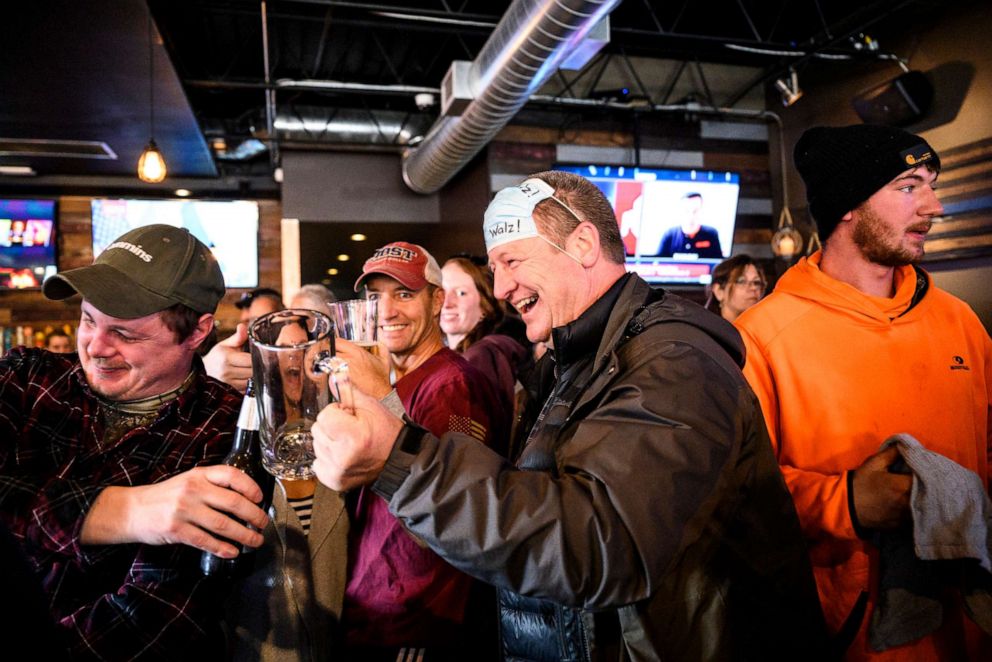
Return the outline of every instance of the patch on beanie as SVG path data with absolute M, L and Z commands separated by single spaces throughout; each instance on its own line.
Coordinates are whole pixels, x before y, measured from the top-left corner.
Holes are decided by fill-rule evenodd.
M 934 154 L 926 143 L 920 143 L 910 148 L 900 152 L 900 156 L 907 166 L 914 167 L 928 162 L 934 160 Z

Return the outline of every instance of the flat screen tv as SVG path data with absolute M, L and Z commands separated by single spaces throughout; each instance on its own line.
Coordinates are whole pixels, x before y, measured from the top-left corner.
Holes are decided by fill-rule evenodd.
M 598 165 L 557 165 L 557 169 L 580 174 L 594 183 L 605 195 L 613 207 L 625 247 L 627 270 L 637 273 L 652 284 L 703 285 L 710 283 L 712 268 L 731 254 L 736 220 L 740 183 L 740 174 L 726 171 L 657 169 Z
M 249 201 L 156 200 L 137 199 L 94 199 L 91 204 L 94 258 L 119 236 L 136 227 L 158 223 L 187 228 L 191 233 L 211 249 L 218 261 L 228 288 L 252 288 L 258 286 L 258 234 L 259 212 L 257 203 Z
M 57 269 L 57 254 L 55 200 L 28 200 L 0 199 L 0 289 L 15 289 L 38 288 L 47 277 L 53 275 Z

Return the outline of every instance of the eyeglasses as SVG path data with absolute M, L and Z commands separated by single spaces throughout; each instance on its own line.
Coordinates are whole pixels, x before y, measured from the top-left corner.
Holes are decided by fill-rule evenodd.
M 766 287 L 766 282 L 760 279 L 748 280 L 743 277 L 735 279 L 734 284 L 741 287 L 755 288 L 763 292 Z

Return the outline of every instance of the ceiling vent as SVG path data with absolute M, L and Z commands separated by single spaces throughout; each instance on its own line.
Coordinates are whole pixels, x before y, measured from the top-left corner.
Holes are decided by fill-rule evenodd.
M 72 158 L 107 160 L 117 160 L 117 155 L 105 142 L 93 141 L 32 139 L 4 138 L 0 137 L 0 156 L 39 157 Z

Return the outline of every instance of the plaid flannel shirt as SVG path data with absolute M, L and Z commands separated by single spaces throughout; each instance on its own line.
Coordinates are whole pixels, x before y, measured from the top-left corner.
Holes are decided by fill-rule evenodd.
M 197 375 L 188 390 L 162 408 L 153 424 L 132 430 L 115 443 L 102 445 L 104 429 L 98 401 L 90 389 L 75 354 L 62 355 L 17 348 L 0 360 L 0 518 L 22 545 L 45 590 L 52 614 L 74 659 L 122 660 L 139 659 L 182 659 L 218 644 L 220 604 L 224 592 L 202 577 L 198 568 L 199 550 L 181 545 L 134 545 L 82 546 L 79 541 L 82 523 L 97 494 L 106 487 L 157 483 L 195 466 L 218 463 L 230 448 L 240 403 L 238 392 L 206 376 L 197 358 Z

